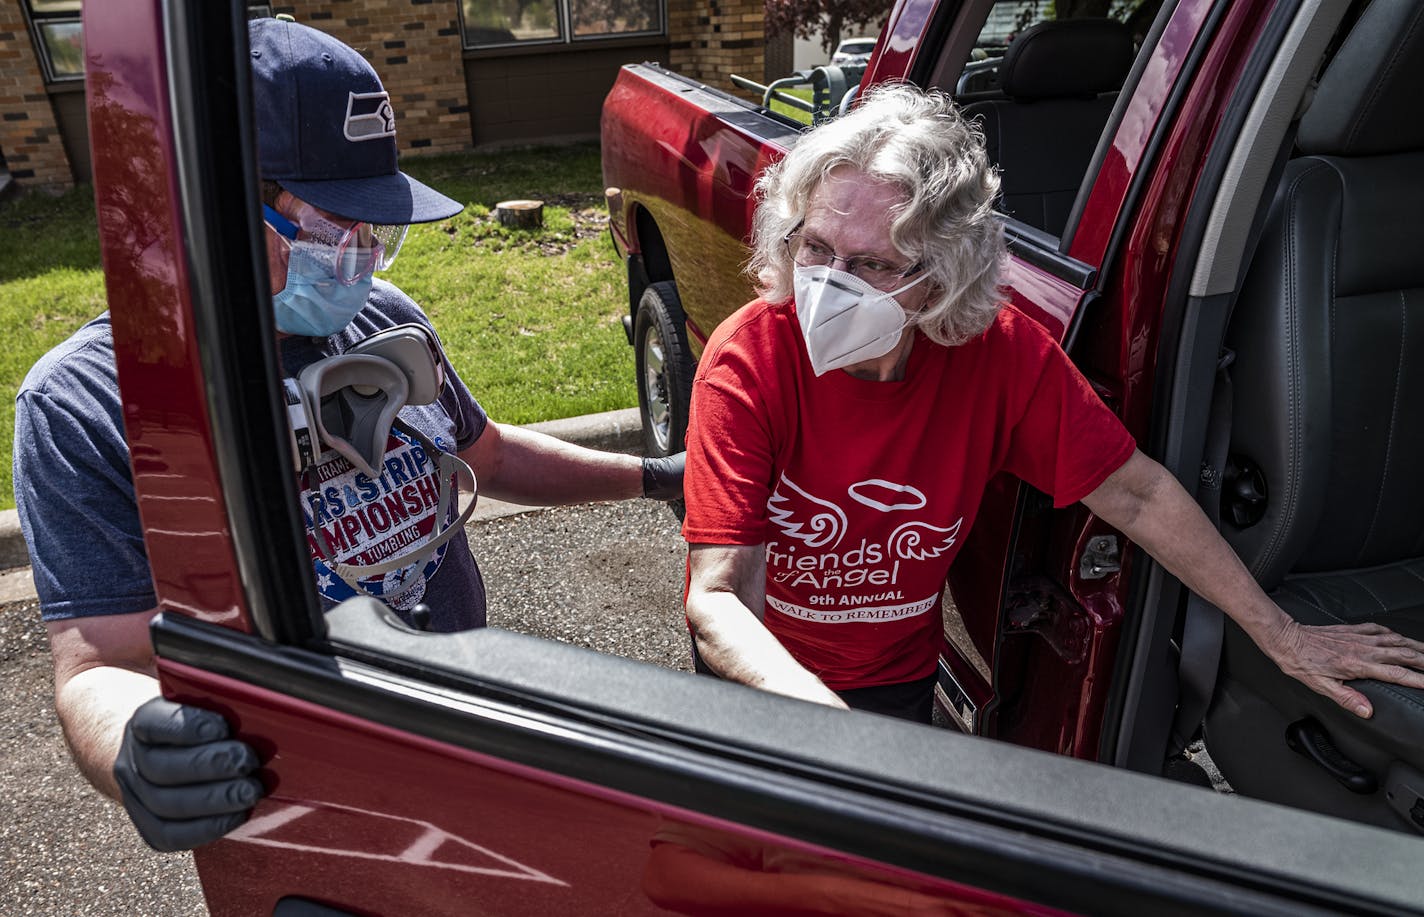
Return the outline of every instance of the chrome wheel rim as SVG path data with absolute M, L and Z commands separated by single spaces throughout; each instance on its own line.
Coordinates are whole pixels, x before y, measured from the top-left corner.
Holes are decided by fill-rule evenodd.
M 668 376 L 664 344 L 656 328 L 650 327 L 644 337 L 643 346 L 643 384 L 647 418 L 655 445 L 663 455 L 670 451 L 671 414 L 668 393 L 670 388 Z

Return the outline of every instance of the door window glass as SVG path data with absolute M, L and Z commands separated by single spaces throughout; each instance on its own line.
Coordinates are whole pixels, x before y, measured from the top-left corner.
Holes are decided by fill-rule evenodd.
M 990 158 L 998 165 L 1001 179 L 1001 211 L 1029 228 L 1056 238 L 1062 234 L 1097 145 L 1150 24 L 1161 6 L 1161 0 L 1087 0 L 1051 3 L 1040 0 L 1014 0 L 992 4 L 953 89 L 966 114 L 982 125 Z
M 80 22 L 81 0 L 25 0 L 37 56 L 47 83 L 83 79 L 83 47 Z

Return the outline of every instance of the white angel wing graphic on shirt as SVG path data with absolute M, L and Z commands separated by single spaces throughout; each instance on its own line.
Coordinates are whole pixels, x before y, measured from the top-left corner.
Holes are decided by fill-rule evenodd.
M 767 504 L 768 512 L 772 521 L 787 535 L 815 548 L 837 545 L 849 527 L 844 510 L 833 503 L 813 496 L 802 489 L 783 474 Z
M 901 559 L 920 561 L 939 557 L 956 543 L 957 535 L 963 521 L 962 517 L 947 528 L 935 526 L 922 522 L 907 522 L 896 528 L 888 540 L 887 544 L 890 554 Z M 923 541 L 925 546 L 921 547 Z

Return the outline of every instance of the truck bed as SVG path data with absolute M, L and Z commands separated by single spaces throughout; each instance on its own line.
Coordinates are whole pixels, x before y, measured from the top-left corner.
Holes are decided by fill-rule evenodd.
M 604 104 L 602 125 L 604 182 L 608 189 L 613 240 L 623 256 L 630 256 L 630 314 L 647 282 L 676 279 L 688 322 L 689 339 L 696 353 L 719 317 L 752 297 L 751 282 L 744 274 L 756 176 L 795 143 L 805 126 L 724 91 L 687 78 L 652 63 L 625 65 Z

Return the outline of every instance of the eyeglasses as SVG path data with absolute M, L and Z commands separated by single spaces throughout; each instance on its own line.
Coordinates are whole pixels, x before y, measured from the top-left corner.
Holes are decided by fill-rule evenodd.
M 403 243 L 409 226 L 402 224 L 375 224 L 357 221 L 348 226 L 342 226 L 305 202 L 298 202 L 296 211 L 290 219 L 267 204 L 263 208 L 266 224 L 283 239 L 289 250 L 301 245 L 305 253 L 322 261 L 340 284 L 350 286 L 371 275 L 374 271 L 388 269 L 393 263 Z
M 844 266 L 844 270 L 880 290 L 888 291 L 906 277 L 922 270 L 918 262 L 907 266 L 896 266 L 874 257 L 860 256 L 841 258 L 829 247 L 822 242 L 797 231 L 786 236 L 784 242 L 794 263 L 803 267 L 830 266 L 839 261 Z

